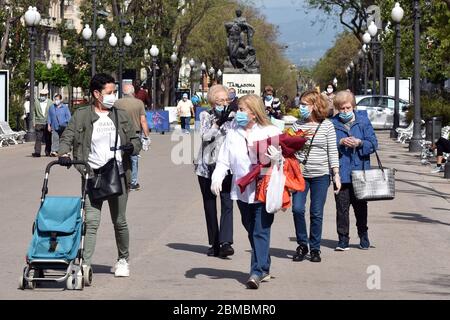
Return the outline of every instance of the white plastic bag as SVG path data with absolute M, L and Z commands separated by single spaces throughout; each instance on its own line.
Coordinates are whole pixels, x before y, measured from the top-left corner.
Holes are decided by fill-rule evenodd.
M 150 137 L 142 137 L 141 140 L 142 146 L 142 150 L 144 151 L 148 151 L 151 143 L 151 141 Z
M 286 178 L 284 174 L 283 167 L 283 161 L 281 161 L 276 164 L 272 166 L 272 171 L 270 179 L 268 184 L 266 196 L 266 211 L 269 213 L 275 213 L 282 208 L 283 199 L 283 195 L 285 184 Z

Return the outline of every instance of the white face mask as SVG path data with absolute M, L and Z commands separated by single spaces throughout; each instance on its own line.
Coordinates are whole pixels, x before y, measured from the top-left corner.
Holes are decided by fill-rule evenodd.
M 334 92 L 333 91 L 333 89 L 331 88 L 327 88 L 327 92 L 330 93 Z
M 117 99 L 114 93 L 113 93 L 106 95 L 102 95 L 103 97 L 103 101 L 101 102 L 104 107 L 109 109 L 112 108 L 113 105 Z

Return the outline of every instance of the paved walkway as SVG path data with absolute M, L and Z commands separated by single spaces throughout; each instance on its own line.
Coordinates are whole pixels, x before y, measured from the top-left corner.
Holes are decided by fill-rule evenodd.
M 235 205 L 234 226 L 235 255 L 226 260 L 206 256 L 207 242 L 206 227 L 198 183 L 190 164 L 175 165 L 171 160 L 171 153 L 178 153 L 170 134 L 152 134 L 153 144 L 150 151 L 143 153 L 140 163 L 140 182 L 142 190 L 130 194 L 127 216 L 131 232 L 131 278 L 116 280 L 110 272 L 116 253 L 112 226 L 107 209 L 104 209 L 94 259 L 94 284 L 82 292 L 64 291 L 53 288 L 43 288 L 32 291 L 17 290 L 18 277 L 24 265 L 24 259 L 31 236 L 31 226 L 38 208 L 44 168 L 51 158 L 31 158 L 32 144 L 27 144 L 0 148 L 0 198 L 2 222 L 0 228 L 2 239 L 0 246 L 0 299 L 269 299 L 449 299 L 450 292 L 450 183 L 440 175 L 430 174 L 430 167 L 421 166 L 418 157 L 407 152 L 406 146 L 391 142 L 386 132 L 377 132 L 381 146 L 380 153 L 384 166 L 397 168 L 396 200 L 369 203 L 369 236 L 374 247 L 367 251 L 359 250 L 354 217 L 351 217 L 351 250 L 347 252 L 335 252 L 336 236 L 334 201 L 331 188 L 325 208 L 321 263 L 292 262 L 291 258 L 296 246 L 291 212 L 277 213 L 272 230 L 271 251 L 273 280 L 263 284 L 259 290 L 246 290 L 244 284 L 248 276 L 250 257 L 249 244 Z M 78 172 L 57 166 L 50 178 L 50 194 L 77 194 L 79 190 Z M 370 290 L 367 284 L 369 278 L 369 283 L 380 288 Z M 379 282 L 373 280 L 374 273 L 380 275 Z

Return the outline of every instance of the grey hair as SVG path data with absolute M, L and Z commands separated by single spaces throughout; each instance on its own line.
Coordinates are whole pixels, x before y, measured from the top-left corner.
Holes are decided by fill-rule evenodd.
M 135 92 L 133 85 L 129 84 L 125 84 L 123 87 L 123 94 L 127 96 L 133 96 Z
M 211 106 L 213 106 L 215 103 L 215 98 L 217 93 L 221 91 L 225 92 L 228 96 L 228 89 L 226 86 L 219 84 L 217 84 L 210 87 L 208 92 L 207 99 Z

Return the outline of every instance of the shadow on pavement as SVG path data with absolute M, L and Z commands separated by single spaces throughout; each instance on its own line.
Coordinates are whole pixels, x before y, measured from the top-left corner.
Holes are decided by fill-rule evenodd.
M 426 223 L 435 223 L 450 226 L 450 224 L 448 223 L 443 222 L 439 220 L 431 219 L 420 214 L 415 213 L 395 212 L 390 212 L 391 215 L 395 215 L 392 217 L 395 219 L 413 221 L 421 222 Z
M 177 250 L 188 251 L 202 254 L 206 254 L 207 251 L 209 247 L 208 246 L 198 245 L 189 244 L 181 243 L 169 243 L 165 245 L 169 247 L 169 248 Z
M 112 266 L 102 265 L 92 264 L 94 265 L 91 265 L 93 273 L 112 274 L 111 270 Z
M 445 291 L 427 290 L 409 290 L 412 292 L 423 294 L 429 294 L 446 296 L 450 296 L 449 288 L 450 286 L 450 275 L 446 274 L 434 274 L 434 278 L 430 280 L 413 281 L 413 283 L 419 284 L 422 285 L 430 286 L 430 285 L 440 289 L 443 289 Z
M 292 259 L 292 258 L 295 253 L 295 247 L 294 250 L 290 250 L 279 248 L 272 248 L 271 246 L 270 250 L 270 254 L 271 256 L 279 258 Z
M 191 278 L 195 279 L 197 275 L 205 275 L 213 279 L 232 279 L 237 281 L 242 284 L 245 284 L 249 274 L 242 272 L 238 271 L 228 270 L 209 268 L 193 268 L 186 271 L 185 276 L 187 278 Z

